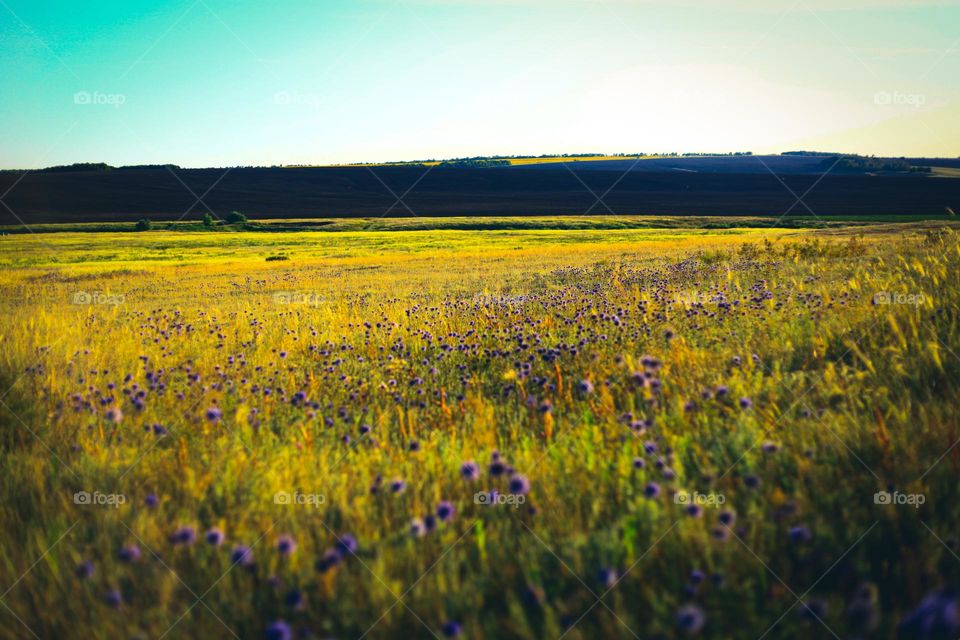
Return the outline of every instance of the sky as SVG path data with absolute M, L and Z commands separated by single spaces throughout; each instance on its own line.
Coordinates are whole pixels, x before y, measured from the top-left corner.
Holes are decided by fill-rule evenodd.
M 778 152 L 799 149 L 901 156 L 960 156 L 960 0 L 269 0 L 0 0 L 0 168 L 32 168 L 77 162 L 105 162 L 113 165 L 173 163 L 183 167 L 368 162 L 474 156 L 565 153 Z

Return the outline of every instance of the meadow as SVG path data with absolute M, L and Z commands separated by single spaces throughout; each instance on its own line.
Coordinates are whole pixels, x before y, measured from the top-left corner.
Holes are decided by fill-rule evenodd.
M 0 236 L 0 638 L 625 638 L 955 638 L 960 634 L 959 473 L 960 465 L 960 234 L 953 223 L 931 222 L 810 229 L 557 228 L 285 231 L 58 231 Z

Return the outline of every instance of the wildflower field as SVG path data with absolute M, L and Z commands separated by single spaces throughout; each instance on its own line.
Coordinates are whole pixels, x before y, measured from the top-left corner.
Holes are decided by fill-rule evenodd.
M 960 488 L 960 234 L 947 222 L 813 229 L 573 229 L 292 232 L 58 232 L 0 236 L 0 638 L 571 638 L 958 638 Z

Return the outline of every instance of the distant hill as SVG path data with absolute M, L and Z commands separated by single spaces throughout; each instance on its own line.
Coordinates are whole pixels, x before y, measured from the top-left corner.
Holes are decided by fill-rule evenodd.
M 960 179 L 929 177 L 925 174 L 906 172 L 869 174 L 856 167 L 823 175 L 828 156 L 711 156 L 601 160 L 566 163 L 576 176 L 559 163 L 507 166 L 457 166 L 441 169 L 417 165 L 305 168 L 182 169 L 172 166 L 105 169 L 98 165 L 24 173 L 0 172 L 0 192 L 11 211 L 0 207 L 0 224 L 55 222 L 87 222 L 198 219 L 210 208 L 219 218 L 236 209 L 255 219 L 278 218 L 546 215 L 618 214 L 707 215 L 810 215 L 809 207 L 818 216 L 942 215 L 948 207 L 960 211 Z M 808 192 L 801 204 L 794 195 Z

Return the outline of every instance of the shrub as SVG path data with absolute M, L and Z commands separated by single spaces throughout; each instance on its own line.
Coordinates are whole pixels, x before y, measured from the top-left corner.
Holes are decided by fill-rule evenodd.
M 152 226 L 151 220 L 145 218 L 139 220 L 134 227 L 135 231 L 147 231 L 151 230 Z
M 246 223 L 248 220 L 247 216 L 237 211 L 232 211 L 225 216 L 225 223 L 230 224 Z

